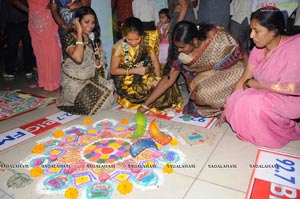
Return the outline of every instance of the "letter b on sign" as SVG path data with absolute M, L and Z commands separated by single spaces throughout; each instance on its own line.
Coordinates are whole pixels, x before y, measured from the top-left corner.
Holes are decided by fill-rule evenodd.
M 285 198 L 292 199 L 296 199 L 297 197 L 297 190 L 292 188 L 277 184 L 273 183 L 271 183 L 271 188 L 270 186 L 271 192 L 271 193 L 275 195 L 276 196 L 270 196 L 269 199 L 281 199 Z

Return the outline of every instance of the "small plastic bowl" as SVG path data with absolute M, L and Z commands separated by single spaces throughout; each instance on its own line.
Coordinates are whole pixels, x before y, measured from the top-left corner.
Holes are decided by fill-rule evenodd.
M 184 115 L 183 115 L 182 119 L 185 121 L 190 121 L 191 120 L 191 116 L 186 114 Z

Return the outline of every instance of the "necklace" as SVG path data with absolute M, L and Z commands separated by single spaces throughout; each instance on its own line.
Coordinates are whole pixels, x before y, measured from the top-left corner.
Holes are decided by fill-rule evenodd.
M 85 45 L 88 45 L 89 43 L 89 39 L 85 40 L 85 38 L 82 34 L 82 39 Z
M 130 61 L 129 58 L 129 45 L 127 41 L 126 40 L 125 38 L 122 43 L 122 45 L 124 50 L 125 64 L 130 68 L 135 68 L 136 66 L 136 64 L 132 64 L 134 63 Z

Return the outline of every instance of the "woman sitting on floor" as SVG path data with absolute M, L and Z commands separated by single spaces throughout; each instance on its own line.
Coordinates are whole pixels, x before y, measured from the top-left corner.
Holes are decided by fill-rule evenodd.
M 184 113 L 196 116 L 210 117 L 220 115 L 227 96 L 232 92 L 236 83 L 241 76 L 244 70 L 243 54 L 238 43 L 223 27 L 208 25 L 204 25 L 198 28 L 195 24 L 187 21 L 183 21 L 176 24 L 174 29 L 172 38 L 176 48 L 171 59 L 171 69 L 167 77 L 165 75 L 149 98 L 144 103 L 145 106 L 152 106 L 151 104 L 171 86 L 173 85 L 181 71 L 184 74 L 190 91 L 190 98 L 188 103 L 183 110 Z M 143 112 L 147 111 L 142 107 L 138 111 Z
M 273 148 L 278 148 L 282 147 L 292 140 L 300 140 L 300 125 L 299 121 L 300 115 L 300 58 L 299 54 L 300 50 L 300 35 L 290 36 L 286 36 L 284 31 L 285 25 L 283 15 L 280 10 L 273 8 L 262 8 L 253 13 L 251 19 L 251 32 L 250 36 L 253 40 L 256 46 L 252 51 L 249 58 L 248 65 L 243 75 L 237 84 L 235 91 L 228 99 L 226 105 L 226 118 L 237 135 L 242 140 L 250 142 L 258 146 L 263 146 Z
M 95 113 L 99 108 L 102 109 L 110 107 L 113 99 L 112 93 L 112 88 L 105 78 L 106 74 L 105 70 L 106 66 L 106 59 L 103 53 L 100 49 L 101 48 L 99 36 L 100 36 L 100 29 L 96 15 L 93 9 L 84 6 L 78 9 L 76 13 L 76 17 L 73 22 L 74 23 L 75 31 L 68 34 L 64 37 L 64 60 L 62 64 L 61 85 L 62 90 L 60 95 L 57 100 L 57 105 L 59 109 L 73 114 L 88 115 Z M 94 31 L 96 44 L 95 51 L 93 51 L 92 44 L 89 40 L 89 34 Z
M 127 18 L 122 27 L 122 31 L 123 39 L 119 40 L 113 47 L 112 52 L 111 66 L 110 71 L 114 80 L 118 96 L 117 101 L 120 105 L 126 108 L 135 110 L 140 107 L 149 96 L 154 88 L 161 79 L 161 75 L 160 66 L 154 48 L 156 41 L 153 40 L 144 32 L 141 20 L 134 17 Z M 159 98 L 156 102 L 152 104 L 152 112 L 159 112 L 164 109 L 172 107 L 176 109 L 180 109 L 182 101 L 178 87 L 174 85 Z M 145 105 L 144 108 L 148 109 Z

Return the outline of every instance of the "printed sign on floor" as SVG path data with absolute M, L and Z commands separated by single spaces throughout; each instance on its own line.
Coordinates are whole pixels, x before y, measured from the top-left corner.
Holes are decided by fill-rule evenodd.
M 64 124 L 81 116 L 79 115 L 75 115 L 65 112 L 59 112 L 57 113 L 47 117 L 46 118 L 59 123 Z
M 48 130 L 60 125 L 62 124 L 55 121 L 46 118 L 42 118 L 42 119 L 29 123 L 20 127 L 22 129 L 33 134 L 37 135 Z
M 35 136 L 35 135 L 24 130 L 19 128 L 16 128 L 4 133 L 1 133 L 0 136 L 0 151 L 1 151 L 7 148 L 22 142 L 30 138 Z
M 278 152 L 260 149 L 259 148 L 255 164 L 253 166 L 254 169 L 252 175 L 249 185 L 246 198 L 249 199 L 296 199 L 300 198 L 300 155 L 294 155 Z
M 15 128 L 8 131 L 0 134 L 0 152 L 26 140 L 46 131 L 58 126 L 62 124 L 64 124 L 77 118 L 81 116 L 77 115 L 73 115 L 69 113 L 63 112 L 59 112 L 57 113 L 49 116 L 35 121 L 24 125 L 18 128 Z
M 194 117 L 192 116 L 187 120 L 184 119 L 184 115 L 182 114 L 177 114 L 176 116 L 171 119 L 171 121 L 182 123 L 186 124 L 193 125 L 206 128 L 211 128 L 213 124 L 217 121 L 217 118 L 213 117 L 212 118 L 198 117 Z

